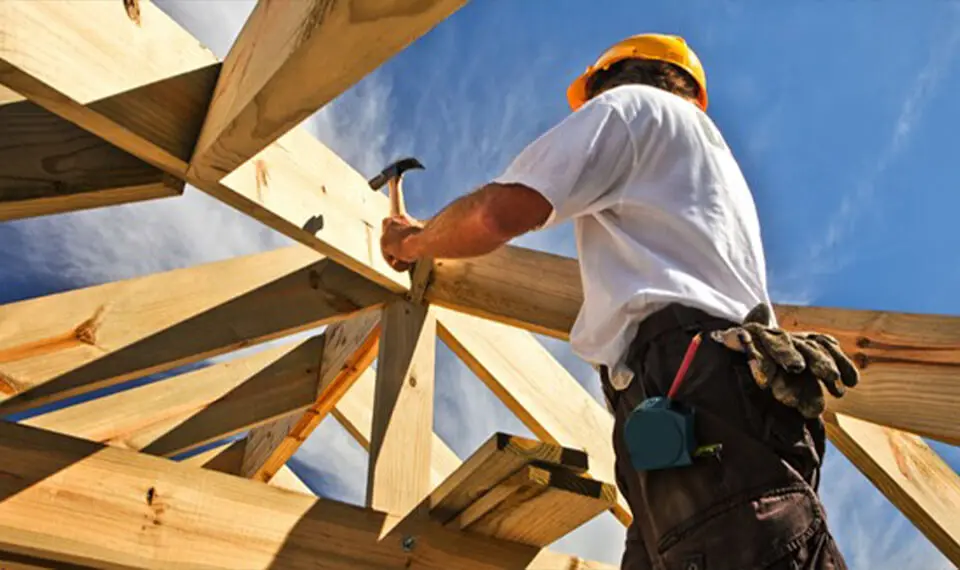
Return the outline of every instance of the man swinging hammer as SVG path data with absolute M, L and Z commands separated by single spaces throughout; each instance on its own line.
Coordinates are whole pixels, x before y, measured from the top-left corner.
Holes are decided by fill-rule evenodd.
M 750 189 L 718 129 L 705 113 L 708 101 L 705 74 L 697 56 L 681 37 L 656 34 L 632 36 L 611 47 L 568 88 L 567 97 L 574 112 L 523 150 L 500 177 L 450 204 L 425 224 L 400 216 L 383 220 L 382 254 L 395 270 L 405 270 L 418 259 L 462 258 L 487 254 L 521 234 L 568 220 L 574 223 L 585 300 L 569 337 L 574 352 L 600 369 L 603 390 L 616 421 L 613 436 L 618 484 L 633 512 L 621 568 L 632 570 L 837 569 L 847 568 L 829 531 L 817 491 L 825 443 L 823 424 L 824 388 L 836 398 L 859 381 L 857 371 L 832 337 L 816 333 L 794 334 L 779 329 L 770 307 L 760 226 Z

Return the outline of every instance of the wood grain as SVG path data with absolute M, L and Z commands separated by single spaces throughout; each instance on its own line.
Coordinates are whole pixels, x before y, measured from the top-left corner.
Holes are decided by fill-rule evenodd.
M 425 0 L 384 2 L 380 0 L 307 0 L 291 4 L 285 0 L 262 0 L 254 8 L 226 58 L 190 168 L 192 178 L 215 183 L 368 74 L 463 5 L 466 0 Z
M 363 448 L 369 450 L 370 443 L 375 383 L 375 370 L 369 369 L 361 374 L 354 384 L 342 397 L 331 413 L 337 420 Z M 456 454 L 435 432 L 431 440 L 431 470 L 430 487 L 435 488 L 459 467 L 461 460 Z
M 0 106 L 0 221 L 60 213 L 179 195 L 183 189 L 183 182 L 173 177 L 28 101 Z
M 380 222 L 387 212 L 386 195 L 370 191 L 363 177 L 300 126 L 276 140 L 218 184 L 187 176 L 187 167 L 222 67 L 215 56 L 150 2 L 142 2 L 142 27 L 135 26 L 113 0 L 74 2 L 15 0 L 0 3 L 0 34 L 6 40 L 0 48 L 0 83 L 15 89 L 39 105 L 150 164 L 180 178 L 268 226 L 396 292 L 407 291 L 409 275 L 389 269 L 379 252 Z M 98 22 L 97 26 L 76 27 L 83 22 Z
M 956 418 L 960 412 L 960 383 L 952 381 L 960 365 L 960 317 L 818 307 L 775 305 L 779 325 L 794 331 L 817 331 L 833 335 L 861 370 L 861 383 L 841 399 L 827 397 L 827 408 L 866 420 L 885 423 L 929 437 L 956 444 L 960 439 Z M 520 248 L 506 247 L 491 255 L 464 260 L 436 262 L 433 279 L 425 298 L 429 301 L 448 308 L 552 336 L 566 339 L 583 302 L 577 260 Z
M 615 457 L 611 441 L 613 430 L 613 418 L 532 335 L 515 327 L 437 307 L 440 338 L 535 435 L 544 441 L 586 451 L 590 459 L 590 474 L 603 481 L 615 481 Z M 612 513 L 628 527 L 632 518 L 627 500 L 620 496 Z
M 181 464 L 207 469 L 231 475 L 239 475 L 247 442 L 246 438 L 241 438 L 228 443 L 221 444 L 181 460 Z
M 321 422 L 335 407 L 345 392 L 349 390 L 359 375 L 370 366 L 376 353 L 380 318 L 378 311 L 371 311 L 329 326 L 322 335 L 322 346 L 318 346 L 315 355 L 319 362 L 318 371 L 311 402 L 304 412 L 292 414 L 250 431 L 241 472 L 242 476 L 269 482 L 276 471 L 294 455 L 301 445 Z
M 0 399 L 2 412 L 21 410 L 190 362 L 372 310 L 392 296 L 384 290 L 300 245 L 278 250 L 19 302 L 0 307 Z
M 25 420 L 24 424 L 115 446 L 161 456 L 169 456 L 184 452 L 307 408 L 314 402 L 318 380 L 321 337 L 314 337 L 308 340 L 283 344 L 246 356 L 50 412 Z
M 401 300 L 388 304 L 383 310 L 371 430 L 366 505 L 397 516 L 407 516 L 430 492 L 431 452 L 433 427 L 436 332 L 436 317 L 428 307 Z
M 483 444 L 452 474 L 441 484 L 437 486 L 429 496 L 430 516 L 442 523 L 448 522 L 489 490 L 524 466 L 535 463 L 557 466 L 574 473 L 582 474 L 588 470 L 588 459 L 586 454 L 580 451 L 503 433 L 496 433 Z
M 538 251 L 506 245 L 491 254 L 474 258 L 455 260 L 435 260 L 433 278 L 424 298 L 429 302 L 465 313 L 509 324 L 530 331 L 566 340 L 582 304 L 583 296 L 577 260 Z
M 0 551 L 66 564 L 100 568 L 157 569 L 165 568 L 200 569 L 341 569 L 364 568 L 438 570 L 480 570 L 538 568 L 538 548 L 446 529 L 429 520 L 404 521 L 394 532 L 380 539 L 380 531 L 387 517 L 384 513 L 280 489 L 245 479 L 11 423 L 0 423 L 0 457 L 5 457 L 0 473 Z M 577 568 L 580 559 L 551 555 L 564 568 Z M 415 546 L 408 552 L 401 547 L 403 536 L 416 536 Z
M 616 499 L 615 485 L 580 476 L 561 468 L 527 465 L 482 495 L 455 519 L 455 526 L 480 534 L 535 546 L 544 546 L 552 543 L 613 506 Z
M 919 437 L 841 414 L 828 414 L 826 426 L 832 442 L 952 563 L 960 565 L 960 495 L 960 476 L 948 465 Z
M 0 4 L 0 82 L 44 107 L 149 163 L 182 178 L 215 84 L 218 72 L 214 55 L 148 0 L 141 1 L 141 25 L 131 21 L 119 3 L 111 0 L 92 0 L 81 2 L 63 2 L 56 0 L 9 0 Z M 170 83 L 157 87 L 150 84 L 174 77 Z

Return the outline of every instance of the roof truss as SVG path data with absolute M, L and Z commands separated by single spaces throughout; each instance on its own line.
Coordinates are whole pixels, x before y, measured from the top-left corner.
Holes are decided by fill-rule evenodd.
M 511 246 L 479 259 L 434 262 L 431 279 L 418 278 L 409 302 L 410 276 L 390 270 L 378 255 L 379 223 L 387 211 L 386 196 L 368 191 L 363 177 L 296 124 L 460 7 L 463 0 L 400 1 L 385 8 L 361 1 L 303 2 L 293 9 L 276 10 L 283 3 L 261 0 L 223 65 L 147 0 L 134 22 L 117 2 L 9 0 L 0 4 L 0 139 L 33 146 L 37 160 L 69 151 L 67 138 L 92 150 L 81 174 L 56 177 L 40 171 L 39 193 L 2 185 L 29 175 L 30 161 L 4 161 L 0 179 L 0 220 L 178 194 L 185 181 L 297 241 L 300 246 L 0 306 L 0 413 L 24 410 L 325 324 L 325 333 L 13 424 L 0 424 L 0 445 L 18 478 L 0 479 L 0 557 L 21 565 L 54 560 L 103 567 L 155 568 L 186 555 L 230 568 L 233 561 L 264 568 L 306 556 L 337 568 L 368 565 L 427 568 L 535 567 L 601 567 L 541 550 L 544 544 L 608 508 L 626 525 L 631 514 L 613 489 L 608 416 L 527 331 L 565 339 L 582 301 L 577 261 Z M 830 438 L 956 564 L 959 529 L 939 507 L 954 504 L 960 484 L 916 435 L 956 444 L 960 391 L 953 372 L 960 361 L 960 318 L 780 305 L 777 315 L 787 328 L 823 330 L 837 336 L 863 369 L 863 386 L 830 404 Z M 481 485 L 487 501 L 460 502 L 441 525 L 426 499 L 454 488 L 470 497 L 476 467 L 509 458 L 496 441 L 463 464 L 432 432 L 432 340 L 437 333 L 550 449 L 590 454 L 582 468 L 555 462 L 545 467 L 509 460 L 498 477 Z M 328 412 L 372 451 L 367 509 L 290 494 L 242 478 L 270 481 Z M 247 437 L 180 463 L 159 459 L 247 430 Z M 515 521 L 548 516 L 559 523 L 547 533 L 533 536 Z M 934 495 L 903 471 L 905 462 L 937 475 Z M 27 117 L 36 130 L 20 128 L 2 117 Z M 97 492 L 106 476 L 118 492 Z M 303 75 L 307 63 L 330 71 Z M 337 538 L 318 545 L 317 532 Z M 224 539 L 195 542 L 209 532 Z M 379 353 L 377 374 L 366 369 Z

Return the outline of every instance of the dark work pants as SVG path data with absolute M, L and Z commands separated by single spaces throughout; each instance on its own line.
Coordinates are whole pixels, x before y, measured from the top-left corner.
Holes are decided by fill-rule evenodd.
M 695 408 L 698 445 L 721 443 L 721 456 L 695 459 L 693 466 L 641 472 L 631 466 L 622 430 L 629 413 L 645 398 L 666 395 L 691 339 L 697 332 L 726 328 L 735 324 L 692 309 L 673 304 L 643 321 L 627 360 L 636 377 L 626 390 L 614 391 L 603 374 L 604 392 L 615 415 L 614 443 L 618 486 L 630 505 L 635 520 L 628 530 L 622 570 L 718 570 L 781 569 L 800 570 L 843 569 L 847 568 L 827 527 L 825 512 L 816 492 L 825 438 L 822 421 L 807 421 L 794 410 L 782 405 L 753 383 L 745 357 L 705 337 L 675 398 Z

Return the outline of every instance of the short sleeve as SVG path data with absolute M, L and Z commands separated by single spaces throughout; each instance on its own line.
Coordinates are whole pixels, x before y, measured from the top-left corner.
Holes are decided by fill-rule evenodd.
M 553 211 L 544 226 L 553 225 L 579 216 L 591 214 L 605 207 L 604 198 L 633 167 L 635 152 L 629 128 L 618 108 L 601 97 L 593 100 L 576 112 L 571 114 L 524 149 L 494 182 L 504 184 L 522 184 L 542 194 L 553 205 Z

